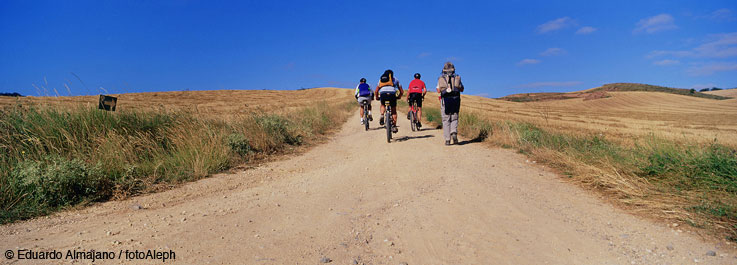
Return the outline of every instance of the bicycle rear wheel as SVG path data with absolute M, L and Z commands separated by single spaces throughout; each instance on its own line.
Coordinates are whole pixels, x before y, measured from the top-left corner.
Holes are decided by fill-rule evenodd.
M 416 131 L 417 130 L 416 123 L 416 113 L 414 111 L 410 111 L 410 117 L 411 129 L 412 131 Z
M 363 114 L 364 120 L 365 130 L 368 131 L 369 129 L 369 123 L 368 112 L 367 107 L 368 109 L 368 104 L 364 104 L 364 116 Z
M 389 143 L 391 142 L 392 134 L 392 117 L 390 108 L 387 108 L 386 110 L 384 120 L 385 118 L 385 125 L 387 136 L 387 142 Z

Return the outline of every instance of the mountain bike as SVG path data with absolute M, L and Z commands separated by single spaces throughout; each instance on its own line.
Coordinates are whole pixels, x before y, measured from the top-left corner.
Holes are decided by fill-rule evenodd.
M 417 101 L 411 101 L 413 102 L 410 108 L 410 114 L 409 112 L 411 127 L 412 131 L 419 131 L 420 129 L 420 121 L 418 117 L 417 111 L 418 111 Z
M 363 100 L 362 103 L 363 110 L 363 114 L 365 130 L 368 131 L 369 129 L 369 116 L 368 111 L 369 105 L 368 100 Z

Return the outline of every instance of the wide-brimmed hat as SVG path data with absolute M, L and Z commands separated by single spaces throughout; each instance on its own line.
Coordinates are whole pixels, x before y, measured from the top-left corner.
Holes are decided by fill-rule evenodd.
M 444 65 L 443 69 L 443 73 L 453 73 L 455 72 L 455 68 L 453 64 L 454 63 L 448 62 L 447 61 Z

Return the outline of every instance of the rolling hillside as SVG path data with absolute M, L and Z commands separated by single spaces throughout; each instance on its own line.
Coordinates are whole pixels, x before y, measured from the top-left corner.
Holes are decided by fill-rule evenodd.
M 182 110 L 209 115 L 228 115 L 242 113 L 260 109 L 270 111 L 287 111 L 302 107 L 313 105 L 317 102 L 344 103 L 352 98 L 352 93 L 349 89 L 329 88 L 316 88 L 301 90 L 226 90 L 158 92 L 117 94 L 110 95 L 118 97 L 118 110 L 160 110 L 175 111 Z M 30 97 L 0 97 L 0 108 L 19 104 L 24 105 L 44 105 L 57 106 L 82 105 L 97 106 L 99 97 L 95 96 L 53 97 Z
M 721 100 L 729 99 L 730 97 L 719 94 L 715 94 L 698 92 L 691 93 L 691 89 L 684 89 L 633 83 L 614 83 L 602 85 L 603 86 L 580 91 L 561 93 L 553 93 L 549 92 L 543 93 L 525 93 L 509 95 L 499 99 L 516 102 L 529 102 L 548 101 L 581 98 L 588 100 L 607 98 L 610 92 L 657 92 L 680 95 L 702 98 Z
M 731 88 L 733 89 L 728 89 L 712 91 L 702 92 L 707 94 L 714 95 L 728 97 L 737 98 L 737 88 Z
M 591 100 L 584 98 L 574 98 L 525 102 L 516 102 L 500 99 L 491 99 L 473 96 L 463 96 L 462 110 L 480 112 L 492 119 L 500 121 L 509 120 L 530 122 L 542 125 L 551 129 L 571 133 L 604 133 L 609 137 L 628 142 L 651 135 L 682 141 L 713 142 L 715 139 L 721 143 L 737 147 L 737 99 L 718 100 L 668 93 L 648 92 L 606 92 L 608 97 Z M 427 100 L 429 106 L 440 106 L 436 100 Z

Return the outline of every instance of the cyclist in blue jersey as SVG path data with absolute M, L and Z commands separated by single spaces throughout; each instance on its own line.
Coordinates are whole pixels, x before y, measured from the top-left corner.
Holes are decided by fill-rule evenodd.
M 371 109 L 371 103 L 374 96 L 373 92 L 371 89 L 370 85 L 367 84 L 365 78 L 361 78 L 359 84 L 356 88 L 354 94 L 360 107 L 360 118 L 361 124 L 365 123 L 364 111 L 362 103 L 364 100 L 368 101 L 368 117 L 365 117 L 370 121 L 372 121 Z

